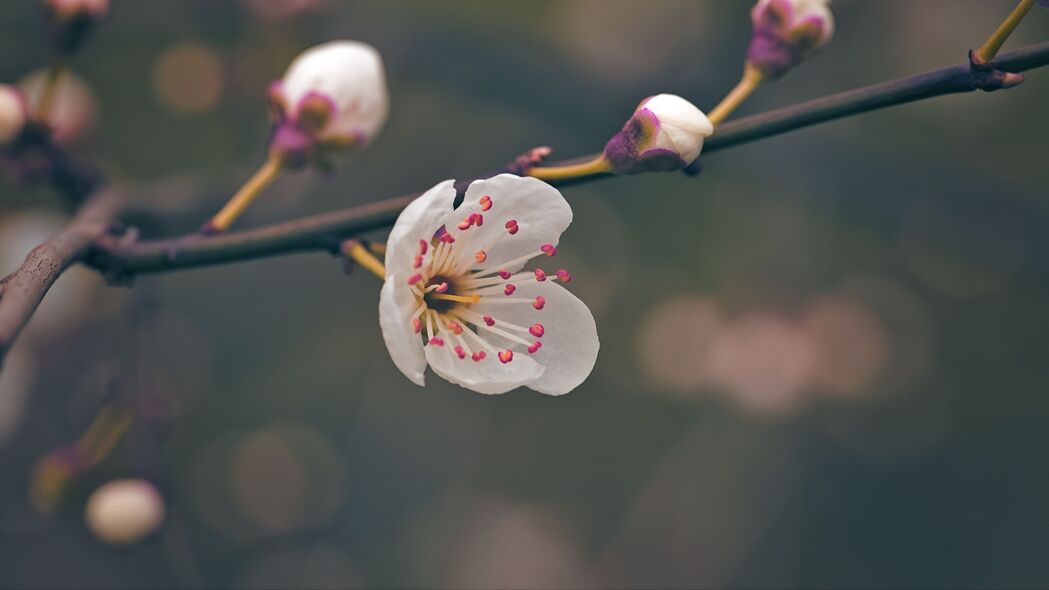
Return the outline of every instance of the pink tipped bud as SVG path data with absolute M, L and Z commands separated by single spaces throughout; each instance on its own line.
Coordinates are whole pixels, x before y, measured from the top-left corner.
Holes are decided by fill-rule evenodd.
M 833 16 L 828 6 L 828 0 L 759 0 L 751 12 L 753 32 L 747 54 L 747 65 L 758 70 L 767 79 L 779 78 L 828 42 L 833 35 L 834 25 Z
M 12 86 L 0 83 L 0 145 L 6 144 L 15 140 L 21 132 L 29 118 L 26 99 L 20 90 Z

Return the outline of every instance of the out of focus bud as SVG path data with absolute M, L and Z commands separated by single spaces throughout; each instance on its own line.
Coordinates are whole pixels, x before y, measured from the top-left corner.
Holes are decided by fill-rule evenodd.
M 94 125 L 97 111 L 94 95 L 86 83 L 78 76 L 67 70 L 62 70 L 51 91 L 50 102 L 46 116 L 46 123 L 51 128 L 53 140 L 62 145 L 75 144 L 89 133 Z M 40 119 L 39 106 L 49 82 L 49 71 L 39 70 L 20 80 L 18 84 L 32 110 L 32 114 Z
M 366 146 L 378 133 L 387 119 L 389 103 L 383 64 L 379 53 L 370 45 L 353 41 L 334 41 L 311 48 L 300 55 L 292 62 L 282 80 L 271 84 L 270 94 L 276 125 L 270 145 L 271 152 L 280 157 L 286 166 L 300 166 L 341 149 Z
M 163 498 L 153 485 L 147 481 L 139 479 L 126 479 L 108 482 L 99 488 L 89 497 L 85 511 L 86 524 L 93 534 L 101 541 L 111 544 L 129 544 L 139 541 L 155 531 L 164 522 L 166 510 Z
M 0 84 L 0 146 L 12 142 L 21 132 L 28 120 L 28 112 L 26 100 L 21 91 L 11 85 Z
M 747 55 L 747 63 L 761 72 L 766 79 L 776 79 L 801 62 L 831 39 L 834 27 L 833 16 L 828 6 L 829 0 L 760 0 L 751 11 L 753 32 Z
M 647 98 L 640 103 L 621 131 L 611 138 L 605 146 L 603 156 L 615 173 L 627 175 L 647 172 L 670 171 L 685 168 L 698 158 L 705 138 L 713 134 L 713 126 L 704 113 L 690 102 L 679 96 L 670 94 L 661 94 Z
M 42 0 L 49 33 L 55 49 L 61 54 L 70 54 L 77 50 L 97 23 L 106 16 L 109 6 L 109 0 Z

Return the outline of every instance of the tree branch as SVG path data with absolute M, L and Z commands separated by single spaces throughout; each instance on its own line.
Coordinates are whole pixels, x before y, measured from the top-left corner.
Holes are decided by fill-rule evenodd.
M 208 238 L 194 236 L 124 244 L 110 237 L 97 241 L 88 263 L 117 276 L 139 274 L 225 263 L 311 250 L 336 251 L 338 243 L 343 239 L 392 225 L 401 210 L 416 197 L 417 193 L 323 214 Z M 704 146 L 704 154 L 844 117 L 943 95 L 983 90 L 989 91 L 1014 85 L 1020 80 L 1003 72 L 1018 72 L 1049 65 L 1049 46 L 1049 42 L 1028 46 L 1003 55 L 989 68 L 966 63 L 839 93 L 722 124 Z M 603 174 L 571 181 L 575 183 L 610 176 Z M 579 159 L 593 159 L 594 154 Z
M 59 233 L 30 252 L 21 267 L 0 281 L 0 366 L 5 355 L 54 282 L 65 269 L 80 260 L 89 250 L 94 241 L 108 232 L 114 216 L 119 211 L 119 199 L 115 193 L 107 191 L 98 193 L 87 200 L 72 221 Z

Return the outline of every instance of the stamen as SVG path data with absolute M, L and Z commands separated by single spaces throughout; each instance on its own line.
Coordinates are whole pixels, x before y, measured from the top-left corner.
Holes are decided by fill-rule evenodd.
M 414 285 L 420 281 L 422 280 L 422 275 L 418 273 L 417 273 L 410 276 L 407 281 L 408 285 Z
M 475 259 L 476 263 L 480 264 L 485 262 L 487 258 L 487 253 L 483 250 L 478 250 L 475 254 Z
M 474 221 L 474 223 L 477 227 L 481 227 L 483 224 L 483 217 L 484 216 L 479 213 L 475 213 L 476 217 Z
M 487 326 L 491 326 L 495 325 L 496 321 L 492 316 L 482 316 L 475 312 L 465 309 L 458 309 L 453 312 L 457 317 L 479 326 L 479 321 L 483 321 Z M 503 328 L 525 333 L 529 333 L 529 329 L 503 320 L 499 320 L 499 326 Z
M 482 360 L 487 357 L 486 351 L 479 351 L 472 354 L 471 357 L 474 362 L 478 362 Z
M 438 293 L 430 296 L 435 299 L 468 303 L 475 304 L 482 300 L 480 295 L 463 296 Z
M 462 326 L 458 322 L 452 321 L 448 321 L 447 324 L 448 328 L 456 335 L 461 334 L 463 330 Z
M 449 233 L 445 233 L 440 237 L 440 241 L 447 244 L 451 244 L 456 241 L 454 237 Z
M 545 334 L 545 328 L 541 323 L 537 323 L 529 327 L 528 331 L 535 337 L 540 338 Z
M 454 347 L 454 351 L 460 360 L 467 358 L 466 357 L 466 353 L 462 346 L 458 345 Z
M 499 270 L 498 274 L 500 278 L 505 280 L 510 278 L 511 277 L 511 273 L 505 270 Z
M 552 244 L 549 243 L 541 245 L 540 249 L 543 253 L 550 257 L 556 255 L 557 251 L 556 247 Z
M 547 276 L 545 272 L 540 268 L 534 269 L 535 280 L 539 282 L 543 282 L 547 280 Z
M 428 340 L 430 345 L 439 346 L 444 346 L 444 340 L 438 337 L 432 337 Z
M 421 267 L 423 263 L 423 256 L 421 255 L 416 255 L 414 258 L 413 264 L 413 268 L 417 269 Z
M 468 230 L 471 227 L 472 223 L 469 219 L 460 222 L 457 226 L 459 230 L 464 231 Z
M 512 284 L 507 284 L 504 288 L 503 292 L 506 296 L 510 296 L 511 295 L 515 292 L 516 288 L 516 286 Z
M 482 319 L 485 324 L 490 327 L 495 325 L 495 319 L 488 315 L 484 315 Z
M 489 195 L 485 195 L 481 197 L 479 203 L 482 211 L 488 211 L 492 207 L 493 203 L 492 199 Z
M 513 351 L 509 349 L 498 352 L 498 358 L 503 364 L 507 364 L 513 360 Z
M 542 346 L 542 343 L 539 341 L 537 341 L 532 344 L 528 346 L 527 350 L 529 354 L 533 354 L 539 350 Z
M 572 278 L 571 274 L 565 269 L 561 269 L 557 271 L 556 275 L 559 280 L 565 283 L 570 282 Z
M 544 254 L 541 250 L 531 253 L 503 263 L 502 266 L 506 268 L 523 265 L 525 263 L 534 258 Z M 482 270 L 476 272 L 469 276 L 469 279 L 477 279 L 489 276 L 489 275 L 498 274 L 502 277 L 502 273 L 507 272 L 504 270 Z
M 542 310 L 545 305 L 545 298 L 542 296 L 537 296 L 533 303 L 533 307 L 538 310 Z
M 449 284 L 447 282 L 443 282 L 436 286 L 435 291 L 438 293 L 443 293 L 447 292 L 449 288 Z
M 424 256 L 428 250 L 429 243 L 425 240 L 419 239 L 419 248 L 418 253 L 420 256 Z
M 421 332 L 422 324 L 421 320 L 418 318 L 411 318 L 411 324 L 413 328 L 414 333 L 418 334 Z
M 519 226 L 517 220 L 511 219 L 504 224 L 504 226 L 507 230 L 510 235 L 515 235 L 519 230 Z

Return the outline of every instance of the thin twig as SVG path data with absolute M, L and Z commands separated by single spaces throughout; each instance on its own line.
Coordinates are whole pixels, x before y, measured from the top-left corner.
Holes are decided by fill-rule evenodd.
M 115 193 L 107 191 L 99 193 L 87 200 L 73 220 L 59 233 L 30 252 L 20 268 L 0 281 L 0 366 L 5 355 L 51 286 L 64 270 L 81 259 L 94 241 L 109 230 L 113 218 L 119 211 L 119 200 Z
M 195 236 L 124 244 L 108 237 L 98 242 L 89 262 L 95 267 L 111 273 L 130 275 L 226 263 L 312 250 L 336 251 L 343 239 L 391 226 L 403 207 L 419 194 L 410 194 L 365 205 L 209 238 Z M 1049 42 L 1028 46 L 1001 56 L 994 64 L 998 69 L 977 67 L 966 63 L 839 93 L 723 124 L 705 144 L 704 154 L 844 117 L 943 95 L 1001 88 L 1016 84 L 1017 78 L 1007 78 L 1002 72 L 1018 72 L 1049 65 L 1049 46 Z M 604 173 L 568 182 L 572 184 L 610 176 Z M 572 161 L 593 160 L 595 153 Z

